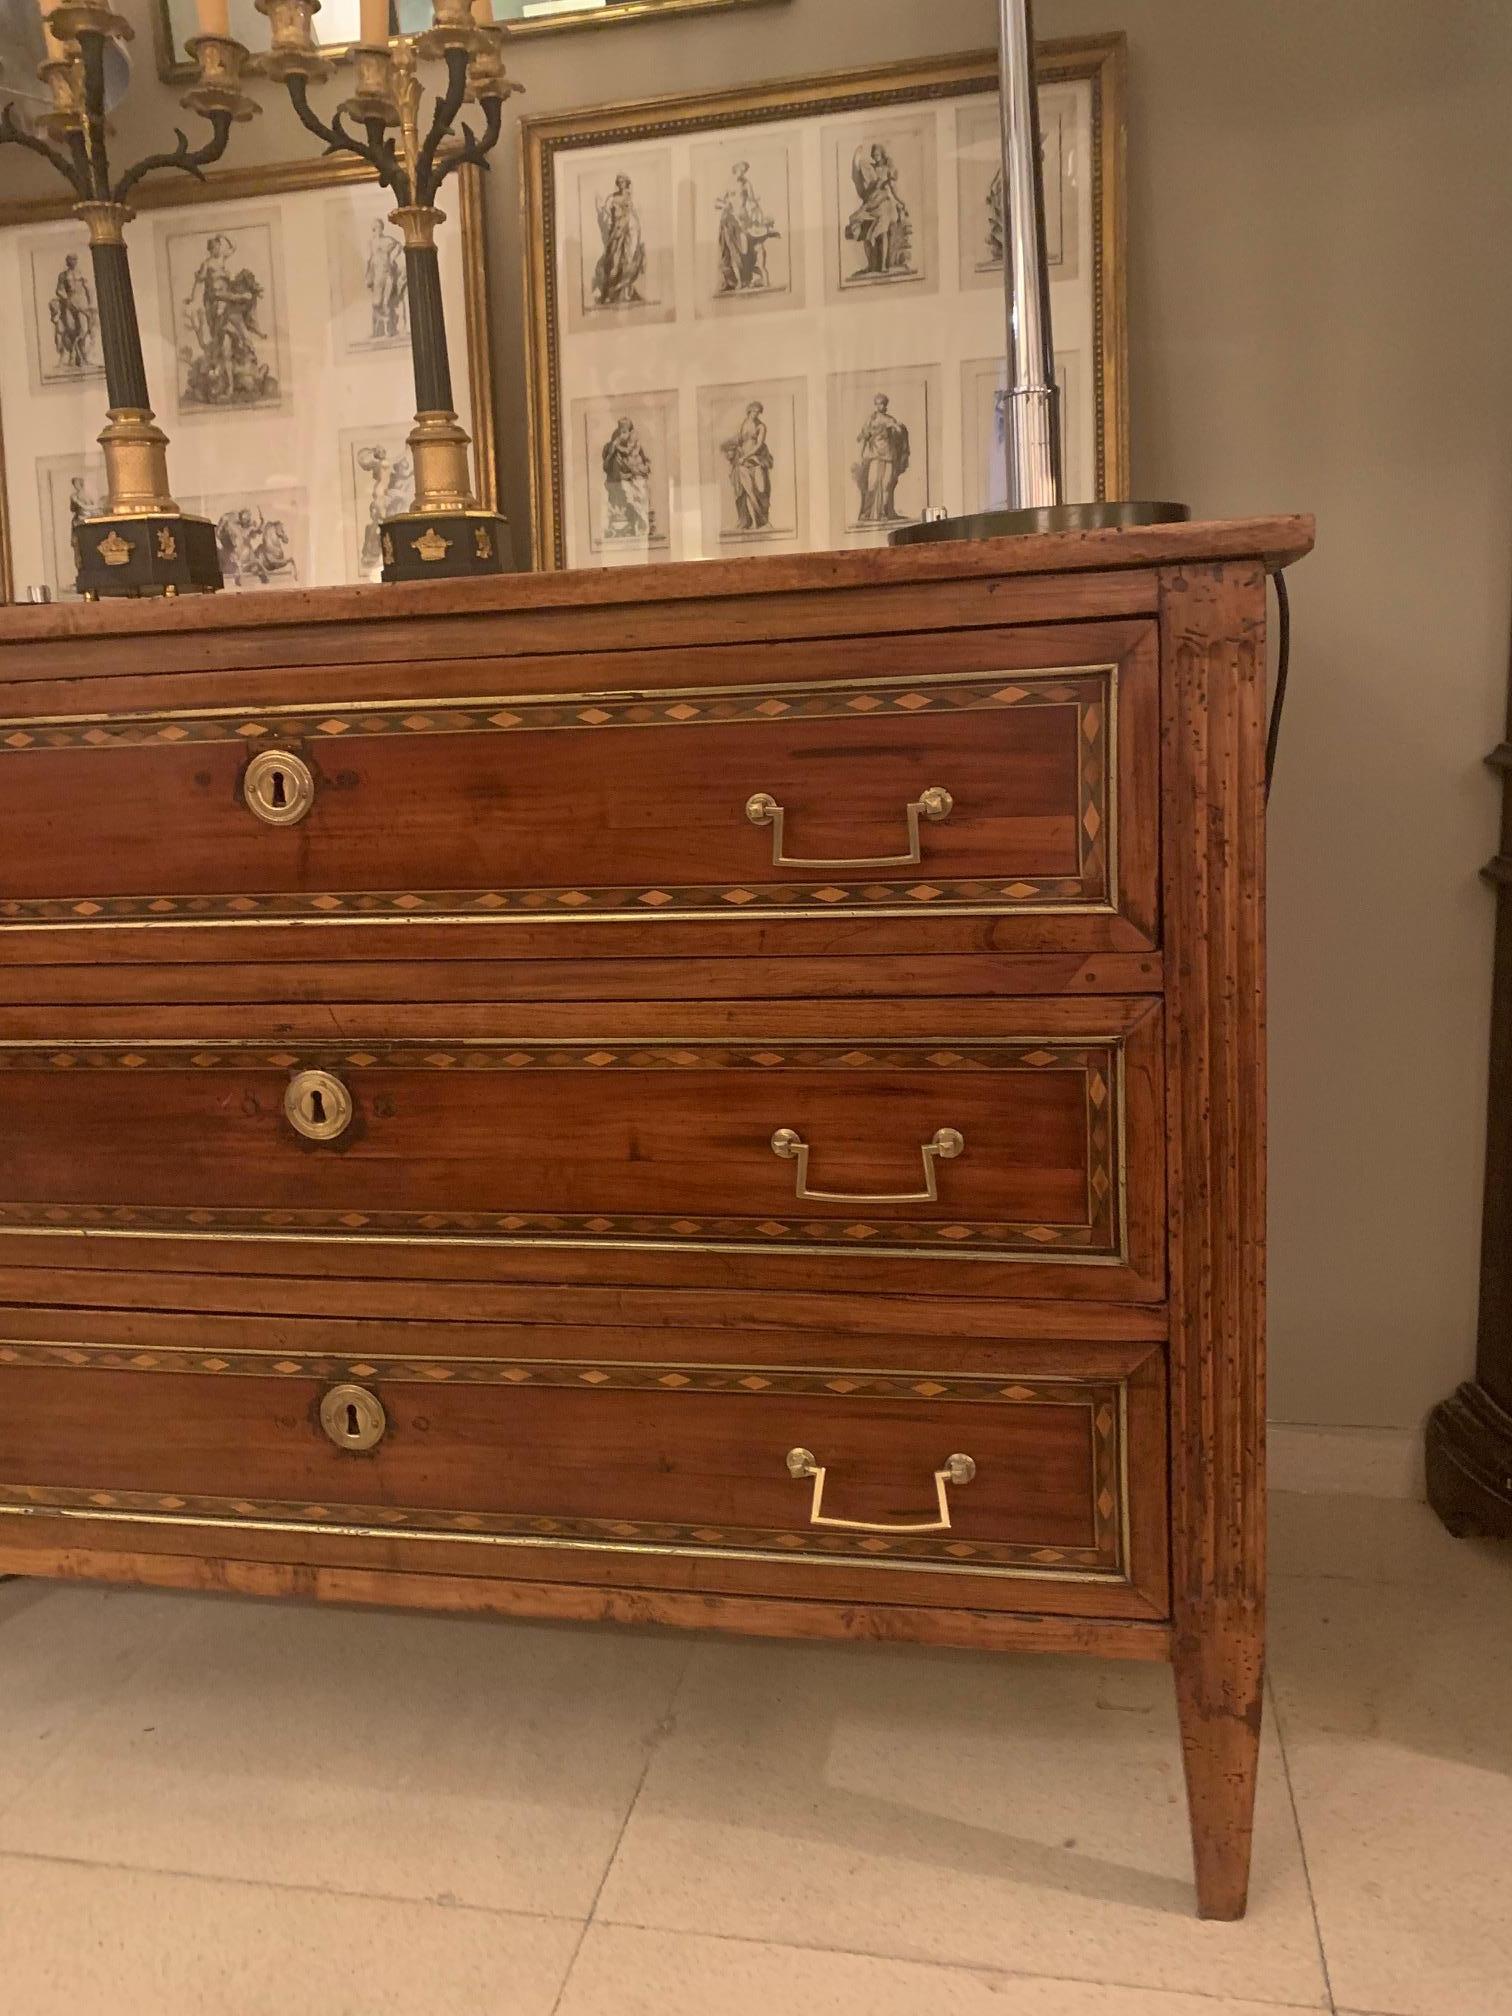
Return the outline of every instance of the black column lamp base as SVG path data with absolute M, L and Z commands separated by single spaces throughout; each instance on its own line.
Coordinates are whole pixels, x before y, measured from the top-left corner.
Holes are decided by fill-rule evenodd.
M 87 599 L 214 592 L 224 585 L 214 524 L 210 520 L 173 511 L 142 515 L 105 516 L 80 520 L 74 529 L 77 591 Z
M 385 519 L 381 526 L 382 580 L 386 583 L 496 575 L 513 571 L 513 556 L 508 521 L 498 513 L 472 507 L 464 510 L 404 513 Z

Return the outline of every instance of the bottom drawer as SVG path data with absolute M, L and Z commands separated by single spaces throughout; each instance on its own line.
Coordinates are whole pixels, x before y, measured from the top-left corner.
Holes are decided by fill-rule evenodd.
M 696 1346 L 729 1353 L 730 1338 L 679 1333 L 682 1360 L 494 1357 L 470 1338 L 463 1355 L 338 1354 L 213 1346 L 0 1341 L 0 1540 L 65 1535 L 69 1544 L 334 1563 L 379 1559 L 384 1567 L 864 1600 L 1144 1616 L 1164 1614 L 1165 1464 L 1162 1352 L 1149 1344 L 1000 1346 L 994 1370 L 946 1371 L 703 1362 Z M 903 1340 L 878 1340 L 882 1367 L 907 1364 Z

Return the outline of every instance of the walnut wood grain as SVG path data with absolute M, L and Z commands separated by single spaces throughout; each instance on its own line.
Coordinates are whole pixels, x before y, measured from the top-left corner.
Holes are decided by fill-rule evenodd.
M 568 960 L 438 958 L 427 963 L 427 1000 L 436 1005 L 624 1001 L 825 1000 L 837 1004 L 860 1000 L 1037 994 L 1051 995 L 1159 994 L 1164 972 L 1159 952 L 1083 954 L 987 953 L 889 957 L 869 951 L 859 957 L 794 957 Z M 408 1003 L 414 996 L 411 968 L 405 961 L 356 959 L 297 962 L 285 958 L 228 964 L 215 957 L 220 945 L 201 934 L 202 961 L 132 965 L 100 962 L 86 943 L 73 942 L 79 963 L 9 964 L 0 957 L 0 1009 L 89 1007 L 112 1003 L 195 1008 L 254 1003 L 327 1004 L 332 1015 L 344 1019 L 355 1005 Z
M 185 599 L 174 608 L 123 602 L 0 611 L 0 639 L 17 645 L 105 638 L 152 640 L 159 649 L 174 637 L 215 634 L 219 648 L 233 650 L 238 636 L 307 637 L 311 630 L 339 624 L 413 639 L 403 656 L 424 656 L 434 646 L 425 634 L 427 622 L 509 615 L 567 622 L 578 612 L 608 612 L 622 627 L 626 610 L 635 609 L 637 625 L 674 622 L 682 637 L 698 631 L 702 613 L 723 600 L 733 604 L 783 593 L 822 598 L 871 591 L 867 599 L 916 584 L 1018 583 L 1026 577 L 1055 577 L 1056 612 L 1074 614 L 1081 574 L 1249 556 L 1271 567 L 1287 565 L 1310 550 L 1314 532 L 1310 517 L 1280 516 L 1106 532 L 1068 533 L 890 549 L 543 575 L 496 577 L 476 582 L 280 591 L 203 607 Z
M 1167 1169 L 1169 1190 L 1174 1654 L 1201 1913 L 1218 1919 L 1242 1916 L 1247 1892 L 1263 1683 L 1265 1519 L 1264 1473 L 1265 1035 L 1264 912 L 1264 574 L 1255 566 L 1192 567 L 1166 577 L 1163 602 L 1164 720 L 1164 923 L 1167 951 Z
M 866 1600 L 854 1602 L 721 1595 L 402 1570 L 189 1554 L 133 1553 L 39 1535 L 0 1543 L 0 1573 L 270 1598 L 319 1601 L 484 1616 L 514 1616 L 586 1623 L 673 1627 L 744 1636 L 823 1641 L 914 1643 L 977 1651 L 1042 1652 L 1149 1661 L 1169 1659 L 1170 1628 L 1163 1623 L 911 1606 Z

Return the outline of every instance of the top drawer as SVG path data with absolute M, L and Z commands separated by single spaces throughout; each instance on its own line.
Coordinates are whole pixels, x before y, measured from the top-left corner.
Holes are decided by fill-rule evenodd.
M 1113 623 L 669 653 L 625 652 L 606 662 L 636 689 L 542 690 L 572 677 L 547 661 L 414 666 L 414 697 L 331 698 L 332 676 L 311 673 L 305 699 L 288 672 L 271 682 L 278 700 L 0 721 L 0 932 L 85 942 L 114 956 L 165 957 L 188 935 L 225 934 L 218 957 L 379 955 L 402 923 L 405 955 L 692 955 L 718 951 L 1139 950 L 1154 944 L 1158 756 L 1155 643 L 1149 623 Z

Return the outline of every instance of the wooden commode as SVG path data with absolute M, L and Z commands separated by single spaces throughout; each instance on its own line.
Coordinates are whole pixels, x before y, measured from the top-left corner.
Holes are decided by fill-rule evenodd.
M 1203 1912 L 1234 1917 L 1245 1904 L 1263 1645 L 1264 815 L 1266 573 L 1309 550 L 1311 521 L 1288 518 L 604 573 L 0 610 L 0 1571 L 469 1610 L 1174 1661 Z

